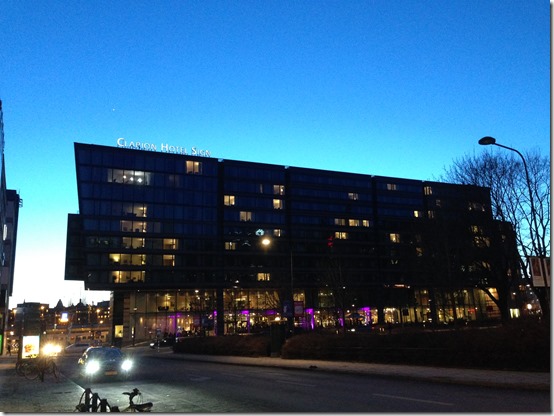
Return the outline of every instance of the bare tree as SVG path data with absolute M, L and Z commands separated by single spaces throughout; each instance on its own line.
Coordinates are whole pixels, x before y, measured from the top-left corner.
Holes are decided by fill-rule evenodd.
M 549 159 L 540 155 L 539 151 L 527 151 L 522 155 L 525 159 L 529 176 L 527 180 L 525 167 L 522 160 L 517 158 L 511 153 L 494 152 L 490 149 L 477 156 L 464 156 L 455 160 L 450 168 L 445 168 L 445 174 L 439 179 L 442 181 L 481 186 L 490 188 L 491 194 L 491 206 L 493 218 L 511 223 L 515 231 L 521 269 L 526 279 L 530 278 L 526 259 L 530 256 L 547 257 L 550 253 L 550 166 Z M 541 307 L 546 317 L 550 312 L 547 289 L 541 292 L 537 290 L 541 303 Z M 533 204 L 530 199 L 530 192 L 533 199 Z

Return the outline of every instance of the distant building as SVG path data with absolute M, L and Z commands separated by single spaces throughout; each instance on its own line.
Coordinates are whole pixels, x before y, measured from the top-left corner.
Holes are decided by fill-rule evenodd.
M 12 309 L 8 323 L 7 341 L 14 345 L 20 345 L 23 335 L 39 335 L 41 347 L 48 343 L 55 343 L 63 347 L 78 342 L 97 343 L 111 345 L 111 326 L 109 301 L 99 302 L 95 305 L 86 305 L 80 301 L 77 305 L 64 306 L 60 299 L 54 308 L 50 308 L 47 304 L 25 302 Z
M 2 237 L 0 240 L 0 354 L 3 354 L 6 346 L 6 339 L 9 310 L 9 298 L 12 294 L 13 286 L 16 245 L 19 212 L 19 208 L 22 207 L 22 200 L 16 191 L 6 189 L 6 179 L 4 157 L 4 129 L 2 103 L 0 99 L 0 211 L 0 229 L 2 232 Z
M 497 319 L 508 310 L 512 283 L 518 276 L 516 251 L 512 226 L 492 220 L 489 188 L 219 159 L 183 148 L 124 142 L 121 138 L 116 147 L 75 143 L 79 214 L 69 214 L 65 279 L 84 281 L 86 289 L 112 291 L 113 340 L 120 343 L 147 339 L 161 334 L 253 332 L 285 320 L 306 331 L 315 327 L 366 326 L 385 324 L 418 325 Z

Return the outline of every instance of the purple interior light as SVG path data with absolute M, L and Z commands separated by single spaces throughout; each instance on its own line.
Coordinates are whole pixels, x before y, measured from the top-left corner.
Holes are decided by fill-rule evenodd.
M 306 314 L 310 317 L 308 322 L 306 322 L 307 325 L 309 329 L 313 330 L 315 327 L 315 322 L 314 309 L 312 308 L 306 308 L 305 310 Z

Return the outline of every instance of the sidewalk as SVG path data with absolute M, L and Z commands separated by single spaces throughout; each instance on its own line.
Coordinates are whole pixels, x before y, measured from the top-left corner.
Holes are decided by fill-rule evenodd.
M 15 371 L 16 355 L 10 356 L 0 356 L 0 412 L 7 413 L 46 413 L 48 412 L 69 413 L 73 412 L 81 394 L 84 390 L 78 385 L 61 375 L 58 382 L 51 376 L 45 377 L 44 383 L 37 380 L 27 380 L 25 377 L 17 375 Z
M 299 369 L 309 371 L 339 372 L 372 375 L 386 377 L 429 381 L 477 386 L 531 390 L 540 390 L 549 391 L 551 386 L 551 373 L 488 370 L 466 369 L 384 364 L 343 362 L 315 360 L 301 360 L 283 359 L 279 357 L 254 357 L 220 356 L 189 354 L 176 354 L 169 348 L 163 348 L 159 350 L 151 349 L 144 354 L 158 355 L 168 359 L 190 360 L 223 363 L 227 364 Z M 128 347 L 129 351 L 134 347 Z
M 395 365 L 307 360 L 290 360 L 277 357 L 251 357 L 219 356 L 188 354 L 176 354 L 169 348 L 163 348 L 158 351 L 147 347 L 127 347 L 123 350 L 133 350 L 137 353 L 155 356 L 166 359 L 204 361 L 205 362 L 217 362 L 232 365 L 241 365 L 299 369 L 307 371 L 318 371 L 352 373 L 398 378 L 491 387 L 550 391 L 550 373 L 539 373 L 484 370 L 472 370 Z M 0 356 L 0 412 L 9 413 L 40 413 L 53 412 L 72 413 L 83 391 L 81 387 L 62 375 L 58 383 L 51 377 L 42 382 L 35 380 L 28 380 L 16 374 L 15 369 L 16 356 Z

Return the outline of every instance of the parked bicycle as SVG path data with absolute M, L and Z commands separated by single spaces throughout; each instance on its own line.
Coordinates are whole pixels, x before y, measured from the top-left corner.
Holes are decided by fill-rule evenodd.
M 153 402 L 142 402 L 142 393 L 135 387 L 132 392 L 123 392 L 123 394 L 129 396 L 129 405 L 125 408 L 119 411 L 138 412 L 150 412 L 153 406 Z M 138 396 L 139 403 L 134 403 L 133 399 Z
M 102 399 L 98 394 L 93 392 L 90 388 L 86 388 L 81 397 L 75 409 L 75 412 L 150 412 L 153 406 L 153 402 L 142 402 L 142 394 L 136 387 L 130 392 L 123 392 L 123 394 L 129 396 L 129 405 L 121 409 L 115 405 L 110 405 L 107 399 Z M 134 398 L 138 396 L 140 401 L 139 403 L 134 403 Z
M 59 378 L 59 370 L 56 363 L 52 357 L 40 357 L 20 359 L 16 362 L 16 373 L 30 380 L 33 380 L 39 378 L 41 382 L 44 382 L 44 378 L 46 374 L 52 374 L 57 381 Z

